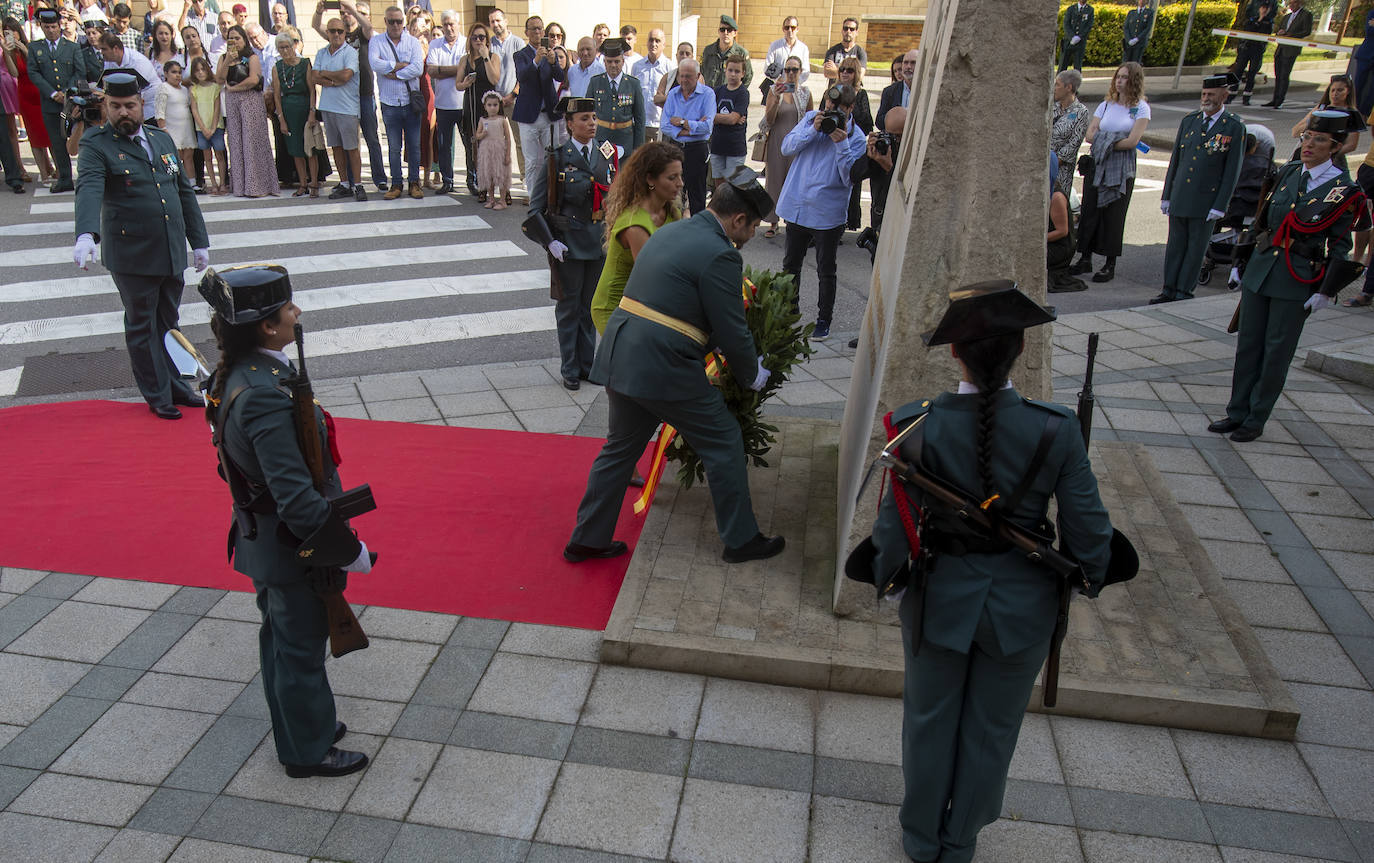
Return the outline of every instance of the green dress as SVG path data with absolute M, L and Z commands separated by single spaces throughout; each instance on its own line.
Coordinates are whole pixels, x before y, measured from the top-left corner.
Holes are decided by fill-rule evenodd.
M 629 249 L 621 245 L 619 240 L 623 232 L 631 227 L 641 227 L 651 236 L 655 233 L 656 227 L 649 212 L 641 206 L 622 212 L 613 225 L 607 253 L 607 259 L 596 288 L 591 307 L 593 321 L 598 333 L 604 333 L 609 318 L 618 305 L 634 263 L 634 258 Z M 665 221 L 665 225 L 677 220 L 670 212 Z
M 285 139 L 287 151 L 294 158 L 307 158 L 305 142 L 305 127 L 309 118 L 310 106 L 310 95 L 308 77 L 311 67 L 309 59 L 301 58 L 295 66 L 289 66 L 282 60 L 278 60 L 274 68 L 274 78 L 279 84 L 281 99 L 280 111 L 286 120 L 289 133 Z

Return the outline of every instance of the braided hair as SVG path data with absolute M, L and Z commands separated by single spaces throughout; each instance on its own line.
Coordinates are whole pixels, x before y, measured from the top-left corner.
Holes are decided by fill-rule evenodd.
M 264 322 L 275 323 L 280 319 L 280 308 L 264 319 L 237 325 L 228 324 L 218 313 L 211 317 L 211 326 L 221 358 L 210 377 L 210 388 L 206 411 L 207 423 L 213 426 L 224 394 L 225 382 L 233 365 L 255 352 L 261 343 L 259 325 Z
M 1020 331 L 987 338 L 955 343 L 955 355 L 962 361 L 979 393 L 976 451 L 979 476 L 982 484 L 982 492 L 986 499 L 993 499 L 996 494 L 992 466 L 994 419 L 993 403 L 997 394 L 1007 380 L 1010 369 L 1023 348 L 1023 335 Z

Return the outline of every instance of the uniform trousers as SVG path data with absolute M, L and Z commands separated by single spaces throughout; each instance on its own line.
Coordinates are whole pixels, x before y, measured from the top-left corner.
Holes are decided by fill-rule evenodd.
M 1058 71 L 1063 71 L 1071 66 L 1077 70 L 1081 71 L 1084 60 L 1086 44 L 1086 39 L 1081 39 L 1076 45 L 1070 44 L 1070 40 L 1066 39 L 1062 44 L 1061 58 Z
M 973 859 L 978 831 L 999 817 L 1009 767 L 1033 684 L 1050 648 L 1048 639 L 1010 655 L 1001 650 L 988 612 L 984 609 L 967 654 L 937 646 L 923 639 L 917 656 L 912 656 L 909 596 L 902 601 L 905 654 L 902 743 L 905 792 L 899 813 L 904 851 L 915 860 L 966 863 Z
M 563 298 L 556 301 L 555 312 L 556 326 L 561 362 L 560 367 L 561 375 L 566 381 L 584 378 L 590 373 L 594 359 L 596 332 L 591 313 L 591 304 L 605 261 L 604 253 L 600 258 L 589 260 L 566 259 L 557 264 L 562 286 Z
M 1272 298 L 1242 288 L 1235 362 L 1231 395 L 1227 405 L 1227 417 L 1247 429 L 1262 430 L 1269 417 L 1286 381 L 1286 376 L 1296 351 L 1305 320 L 1304 301 Z M 1283 260 L 1274 262 L 1275 267 L 1285 267 Z
M 1135 45 L 1131 45 L 1123 40 L 1123 52 L 1122 63 L 1130 61 L 1143 63 L 1143 57 L 1145 49 L 1147 45 L 1146 40 L 1142 37 L 1138 39 Z
M 42 114 L 43 123 L 50 140 L 50 145 L 49 149 L 61 183 L 71 183 L 73 178 L 71 160 L 66 148 L 67 138 L 60 110 L 52 111 L 47 110 L 47 105 L 51 100 L 45 99 Z
M 328 625 L 323 603 L 305 581 L 283 584 L 269 584 L 254 578 L 256 600 L 262 619 L 259 635 L 260 661 L 264 694 L 269 708 L 278 760 L 285 765 L 318 765 L 333 744 L 336 723 L 335 702 L 325 669 L 325 653 L 328 634 Z
M 462 124 L 462 109 L 450 109 L 436 108 L 434 129 L 436 156 L 443 182 L 452 185 L 454 178 L 454 166 L 453 162 L 455 137 L 454 130 Z M 468 158 L 467 163 L 469 173 L 473 173 L 472 161 Z
M 184 288 L 183 275 L 135 275 L 111 272 L 125 311 L 124 319 L 125 339 L 135 381 L 148 405 L 170 407 L 175 393 L 187 399 L 194 398 L 195 394 L 174 369 L 164 346 L 164 338 L 168 330 L 178 326 L 180 304 Z
M 579 508 L 571 542 L 595 548 L 604 548 L 612 542 L 615 526 L 634 467 L 661 421 L 675 427 L 702 460 L 714 508 L 718 532 L 727 547 L 743 545 L 760 533 L 752 507 L 742 435 L 738 422 L 732 415 L 718 391 L 711 389 L 688 399 L 666 400 L 629 397 L 608 388 L 609 422 L 607 441 L 591 468 L 586 491 Z
M 1169 229 L 1165 261 L 1162 293 L 1175 299 L 1191 299 L 1195 292 L 1201 267 L 1213 230 L 1213 222 L 1204 217 L 1183 217 L 1170 215 L 1168 219 Z

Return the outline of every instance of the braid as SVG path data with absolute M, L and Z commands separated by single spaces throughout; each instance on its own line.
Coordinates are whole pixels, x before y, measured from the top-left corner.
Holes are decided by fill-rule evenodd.
M 1022 349 L 1022 334 L 1018 332 L 956 344 L 956 352 L 980 392 L 977 417 L 977 434 L 976 447 L 978 472 L 985 498 L 991 498 L 997 493 L 992 470 L 995 418 L 994 403 L 997 393 L 1006 381 L 1012 365 Z
M 238 325 L 229 325 L 217 314 L 211 317 L 211 326 L 220 355 L 219 361 L 211 376 L 211 386 L 206 411 L 207 424 L 214 424 L 218 409 L 224 395 L 224 389 L 231 367 L 256 350 L 259 345 L 258 322 Z M 280 312 L 272 314 L 268 319 L 275 321 Z

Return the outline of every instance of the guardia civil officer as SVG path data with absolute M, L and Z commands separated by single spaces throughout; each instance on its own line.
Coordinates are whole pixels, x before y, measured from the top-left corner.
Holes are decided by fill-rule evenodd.
M 660 421 L 673 425 L 702 459 L 727 563 L 767 558 L 783 551 L 784 537 L 761 534 L 752 509 L 742 435 L 719 390 L 708 382 L 702 364 L 709 349 L 718 346 L 727 358 L 729 373 L 756 391 L 766 386 L 770 374 L 757 357 L 743 309 L 741 248 L 754 234 L 761 219 L 772 211 L 774 204 L 752 170 L 740 166 L 717 188 L 707 208 L 687 219 L 660 227 L 640 251 L 620 302 L 608 321 L 590 380 L 606 387 L 610 413 L 607 442 L 593 464 L 565 558 L 572 562 L 617 556 L 627 551 L 626 543 L 612 539 L 616 521 L 635 465 Z
M 328 625 L 323 603 L 314 591 L 297 552 L 308 546 L 313 564 L 366 574 L 372 568 L 368 552 L 315 486 L 298 441 L 291 392 L 282 383 L 296 371 L 284 350 L 293 342 L 293 327 L 302 312 L 292 301 L 288 272 L 281 266 L 247 266 L 207 272 L 198 289 L 214 310 L 211 325 L 222 357 L 210 380 L 207 416 L 220 452 L 221 468 L 233 491 L 235 516 L 229 539 L 234 569 L 251 578 L 262 619 L 259 640 L 263 687 L 271 716 L 276 752 L 289 777 L 341 776 L 364 768 L 367 755 L 334 747 L 347 728 L 336 720 L 334 700 L 324 667 Z M 326 458 L 325 490 L 336 494 L 342 487 L 333 461 Z M 324 415 L 317 405 L 315 426 L 324 452 L 331 452 Z
M 180 163 L 176 145 L 166 131 L 143 125 L 144 102 L 141 91 L 148 83 L 134 71 L 119 69 L 104 74 L 106 124 L 86 130 L 80 142 L 76 188 L 74 261 L 84 270 L 100 244 L 101 262 L 111 274 L 125 310 L 125 339 L 135 380 L 151 411 L 162 419 L 180 419 L 176 404 L 200 407 L 205 403 L 176 373 L 164 348 L 165 332 L 177 327 L 187 261 L 186 246 L 191 245 L 196 271 L 203 271 L 209 263 L 209 238 L 193 187 L 193 171 Z
M 973 533 L 951 514 L 948 519 L 932 519 L 922 537 L 934 556 L 928 568 L 922 618 L 915 620 L 920 593 L 907 589 L 899 609 L 905 644 L 902 745 L 905 794 L 899 814 L 904 851 L 914 860 L 969 863 L 979 830 L 999 817 L 1007 773 L 1031 689 L 1048 652 L 1057 612 L 1057 580 L 1053 573 L 1005 545 Z M 910 433 L 901 445 L 903 459 L 922 462 L 935 475 L 973 494 L 1024 527 L 1041 529 L 1052 495 L 1057 501 L 1065 539 L 1080 561 L 1087 581 L 1101 586 L 1106 573 L 1112 532 L 1076 421 L 1066 408 L 1022 398 L 1007 377 L 1023 346 L 1023 330 L 1054 320 L 1053 314 L 1023 295 L 1011 281 L 990 281 L 961 288 L 936 328 L 921 337 L 931 347 L 948 344 L 964 375 L 956 391 L 896 409 L 892 421 L 904 430 L 919 420 L 923 443 L 918 450 Z M 883 578 L 905 564 L 911 551 L 892 488 L 887 489 L 872 533 L 874 578 Z M 1021 495 L 1015 495 L 1045 436 L 1044 454 Z M 924 504 L 919 489 L 905 485 L 914 504 Z
M 602 44 L 601 49 L 606 72 L 591 78 L 585 95 L 595 103 L 597 129 L 595 138 L 599 142 L 609 141 L 621 149 L 620 160 L 626 159 L 645 141 L 645 107 L 643 89 L 638 79 L 624 72 L 624 56 L 626 48 L 623 39 L 607 39 Z
M 1369 228 L 1365 198 L 1348 173 L 1331 161 L 1346 139 L 1347 114 L 1342 111 L 1316 111 L 1301 139 L 1300 158 L 1281 167 L 1258 227 L 1267 239 L 1254 251 L 1243 274 L 1233 382 L 1225 417 L 1208 425 L 1209 432 L 1229 433 L 1232 441 L 1247 442 L 1260 437 L 1284 385 L 1308 313 L 1327 307 L 1341 284 L 1324 283 L 1325 270 L 1334 262 L 1347 260 L 1353 245 L 1350 231 Z
M 65 104 L 67 88 L 80 80 L 96 80 L 98 67 L 88 61 L 79 45 L 61 36 L 61 17 L 55 9 L 39 9 L 34 16 L 42 29 L 44 38 L 32 40 L 29 45 L 28 76 L 39 92 L 43 123 L 50 140 L 50 152 L 58 172 L 58 178 L 49 191 L 56 193 L 73 190 L 73 183 L 70 157 L 66 149 L 66 131 L 63 127 L 62 112 Z
M 1201 265 L 1212 233 L 1213 223 L 1225 215 L 1244 160 L 1245 124 L 1226 108 L 1228 76 L 1211 75 L 1204 79 L 1199 110 L 1187 114 L 1180 123 L 1161 194 L 1161 212 L 1169 218 L 1169 232 L 1165 255 L 1165 268 L 1161 293 L 1148 302 L 1155 304 L 1191 299 L 1197 286 Z
M 575 391 L 591 371 L 595 346 L 595 330 L 590 307 L 606 256 L 604 246 L 606 229 L 601 204 L 612 183 L 614 144 L 597 145 L 595 103 L 589 98 L 568 99 L 565 115 L 570 140 L 550 150 L 546 162 L 548 174 L 542 188 L 535 191 L 530 208 L 531 213 L 544 215 L 556 238 L 547 247 L 563 295 L 556 300 L 555 315 L 561 362 L 560 371 L 564 387 Z
M 1123 28 L 1122 47 L 1123 51 L 1122 62 L 1134 61 L 1143 64 L 1143 57 L 1147 48 L 1154 15 L 1149 0 L 1137 0 L 1137 7 L 1126 13 Z

